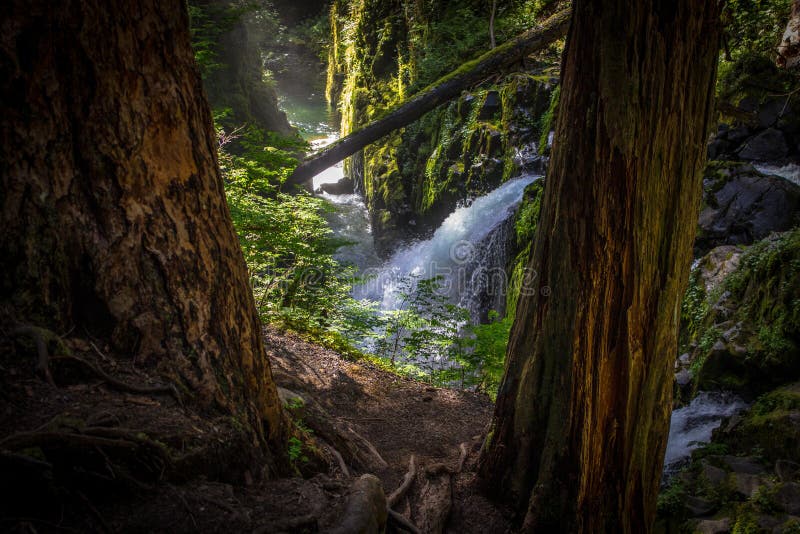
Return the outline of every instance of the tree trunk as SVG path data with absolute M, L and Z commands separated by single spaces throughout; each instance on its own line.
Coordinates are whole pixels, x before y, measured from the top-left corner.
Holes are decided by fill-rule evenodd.
M 490 48 L 493 49 L 496 47 L 495 32 L 494 26 L 497 4 L 497 0 L 492 0 L 491 5 L 491 10 L 489 24 Z
M 688 274 L 701 194 L 701 176 L 713 102 L 719 32 L 717 0 L 690 0 L 629 2 L 622 0 L 576 0 L 565 54 L 558 121 L 542 213 L 529 266 L 539 275 L 523 288 L 509 345 L 505 376 L 498 394 L 495 417 L 480 464 L 480 475 L 490 493 L 505 500 L 523 517 L 525 531 L 647 532 L 652 526 L 668 431 L 680 304 Z
M 212 121 L 190 45 L 186 6 L 182 0 L 66 0 L 56 4 L 43 0 L 13 0 L 5 8 L 0 37 L 0 136 L 1 259 L 0 298 L 6 315 L 57 331 L 85 331 L 110 343 L 115 352 L 168 375 L 189 391 L 197 405 L 235 416 L 263 447 L 268 465 L 277 472 L 285 471 L 285 423 L 267 359 L 244 260 L 232 225 L 217 164 Z
M 533 29 L 493 49 L 477 59 L 462 65 L 459 69 L 444 76 L 416 95 L 398 106 L 383 117 L 355 131 L 308 158 L 299 165 L 287 180 L 288 184 L 302 184 L 310 180 L 317 174 L 348 157 L 393 131 L 406 126 L 418 119 L 428 112 L 458 96 L 462 91 L 479 83 L 494 75 L 515 62 L 555 41 L 565 35 L 569 22 L 569 9 L 551 16 L 540 28 Z
M 778 53 L 777 63 L 780 67 L 788 69 L 796 69 L 800 64 L 800 0 L 794 0 L 792 4 L 790 16 L 780 44 L 777 49 Z

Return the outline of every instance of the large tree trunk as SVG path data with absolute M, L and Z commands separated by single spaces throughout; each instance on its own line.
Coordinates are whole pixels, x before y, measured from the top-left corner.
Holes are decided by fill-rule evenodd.
M 197 404 L 230 413 L 251 429 L 255 442 L 263 444 L 269 466 L 278 471 L 284 470 L 286 428 L 264 347 L 243 257 L 229 215 L 217 165 L 212 122 L 190 46 L 186 6 L 182 0 L 66 0 L 57 4 L 44 0 L 13 0 L 5 6 L 0 35 L 0 201 L 3 207 L 0 216 L 0 300 L 7 315 L 57 331 L 76 329 L 109 341 L 117 354 L 127 354 L 141 365 L 156 366 L 188 390 Z
M 569 22 L 570 11 L 566 9 L 549 18 L 541 27 L 530 30 L 505 43 L 439 79 L 428 87 L 393 109 L 381 118 L 372 122 L 310 156 L 297 167 L 286 183 L 303 185 L 319 173 L 359 151 L 393 131 L 407 126 L 430 111 L 458 96 L 463 91 L 497 74 L 510 65 L 521 60 L 526 56 L 547 46 L 565 35 Z
M 701 194 L 701 177 L 714 90 L 718 36 L 718 0 L 690 0 L 629 2 L 622 0 L 576 0 L 565 53 L 558 123 L 542 213 L 529 267 L 539 274 L 522 293 L 510 341 L 505 376 L 498 395 L 495 417 L 482 458 L 480 474 L 490 492 L 511 504 L 524 518 L 524 530 L 590 532 L 646 532 L 652 525 L 668 430 L 680 303 L 688 273 Z

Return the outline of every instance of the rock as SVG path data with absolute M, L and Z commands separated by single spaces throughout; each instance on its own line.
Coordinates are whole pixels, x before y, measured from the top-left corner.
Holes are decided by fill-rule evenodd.
M 692 377 L 690 372 L 686 369 L 680 369 L 675 375 L 675 379 L 678 386 L 683 387 L 691 383 Z
M 700 256 L 720 245 L 749 245 L 768 236 L 771 232 L 781 232 L 793 228 L 800 218 L 800 186 L 780 177 L 763 175 L 748 165 L 741 165 L 734 168 L 728 169 L 730 176 L 722 175 L 704 182 L 704 202 L 705 206 L 700 215 L 698 235 L 695 241 L 695 255 Z
M 789 153 L 789 149 L 784 134 L 779 130 L 772 128 L 768 128 L 757 135 L 747 140 L 739 151 L 739 155 L 743 160 L 758 161 L 771 161 L 780 160 L 786 157 Z
M 780 117 L 787 109 L 787 97 L 774 99 L 769 100 L 761 105 L 757 117 L 759 127 L 764 128 L 768 128 L 775 125 Z
M 499 91 L 489 91 L 486 95 L 485 99 L 478 114 L 478 120 L 490 120 L 500 111 L 502 106 Z
M 717 505 L 712 501 L 698 497 L 690 496 L 686 496 L 684 503 L 687 511 L 691 517 L 699 517 L 706 516 L 716 511 Z
M 324 183 L 317 189 L 317 193 L 325 193 L 333 195 L 354 194 L 354 182 L 348 178 L 343 178 L 334 183 Z
M 761 485 L 761 478 L 757 475 L 742 473 L 731 473 L 731 479 L 734 491 L 734 492 L 746 499 L 752 498 L 758 491 Z
M 753 457 L 743 457 L 728 455 L 721 457 L 721 461 L 730 468 L 731 472 L 755 475 L 766 473 L 766 467 Z
M 790 482 L 800 477 L 800 464 L 787 460 L 778 460 L 775 465 L 775 472 L 781 482 Z
M 468 94 L 459 101 L 458 106 L 458 115 L 463 119 L 467 119 L 471 112 L 476 99 L 474 95 Z
M 709 160 L 722 159 L 723 156 L 730 153 L 735 146 L 729 140 L 718 138 L 711 141 L 708 145 L 707 151 L 707 156 Z
M 726 131 L 726 139 L 732 143 L 740 143 L 752 135 L 752 131 L 749 127 L 742 125 L 730 130 Z
M 800 484 L 792 482 L 781 484 L 775 492 L 773 498 L 776 505 L 789 514 L 796 515 L 800 514 Z
M 743 252 L 739 247 L 732 245 L 723 245 L 710 250 L 700 262 L 700 277 L 704 284 L 706 292 L 709 293 L 713 290 L 721 285 L 722 281 L 738 267 Z
M 702 460 L 702 476 L 712 485 L 716 487 L 722 485 L 726 480 L 729 474 L 724 470 L 712 465 L 705 460 Z
M 694 531 L 703 534 L 721 534 L 730 532 L 731 520 L 727 518 L 716 520 L 712 520 L 708 519 L 699 521 L 695 526 Z

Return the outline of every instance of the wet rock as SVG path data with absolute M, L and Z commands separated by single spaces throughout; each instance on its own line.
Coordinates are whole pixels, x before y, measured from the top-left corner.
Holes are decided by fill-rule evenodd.
M 486 95 L 485 99 L 478 114 L 478 120 L 491 120 L 501 109 L 502 105 L 500 95 L 498 91 L 489 91 Z
M 762 474 L 766 472 L 764 465 L 754 458 L 750 457 L 742 457 L 727 455 L 720 458 L 723 464 L 725 464 L 731 471 L 735 473 L 755 475 Z
M 752 161 L 771 161 L 780 160 L 786 157 L 789 153 L 789 149 L 784 134 L 779 130 L 772 128 L 768 128 L 755 136 L 747 140 L 739 151 L 739 157 L 745 160 Z
M 706 534 L 720 534 L 730 532 L 731 520 L 727 518 L 716 520 L 700 520 L 695 526 L 695 532 Z
M 761 478 L 757 475 L 742 473 L 731 473 L 731 480 L 734 492 L 744 498 L 749 499 L 756 495 L 761 485 Z
M 800 464 L 787 460 L 778 460 L 775 465 L 775 472 L 781 482 L 790 482 L 800 477 Z
M 684 504 L 688 513 L 692 517 L 701 517 L 709 515 L 716 511 L 717 505 L 712 501 L 698 497 L 688 496 L 685 499 Z
M 707 253 L 700 263 L 700 276 L 707 293 L 720 286 L 725 277 L 735 271 L 739 264 L 743 252 L 739 247 L 732 245 L 722 245 L 713 249 Z
M 699 229 L 695 244 L 695 255 L 700 256 L 720 245 L 747 245 L 766 237 L 772 232 L 780 232 L 788 230 L 795 226 L 800 218 L 800 187 L 780 177 L 763 175 L 749 165 L 740 165 L 727 169 L 717 171 L 717 175 L 704 181 L 704 207 L 699 219 Z
M 773 495 L 773 498 L 776 505 L 789 514 L 796 515 L 800 514 L 800 484 L 791 482 L 780 485 Z
M 765 515 L 761 515 L 756 518 L 756 524 L 761 531 L 770 532 L 775 528 L 781 525 L 782 521 L 774 516 Z
M 758 112 L 757 119 L 760 128 L 768 128 L 775 125 L 780 117 L 789 110 L 786 98 L 781 98 L 777 99 L 772 99 L 762 104 Z
M 728 474 L 725 470 L 711 465 L 708 461 L 704 460 L 702 462 L 702 475 L 712 486 L 720 486 L 726 481 Z
M 317 193 L 325 193 L 333 195 L 354 194 L 354 182 L 348 178 L 344 178 L 334 183 L 324 183 L 317 189 Z
M 675 379 L 678 386 L 682 388 L 690 384 L 692 379 L 691 373 L 686 369 L 680 369 L 675 375 Z

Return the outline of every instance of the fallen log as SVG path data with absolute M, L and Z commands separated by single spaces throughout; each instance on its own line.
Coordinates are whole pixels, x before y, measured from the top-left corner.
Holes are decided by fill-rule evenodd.
M 304 184 L 317 174 L 355 153 L 393 131 L 408 125 L 421 117 L 428 112 L 460 95 L 462 91 L 479 83 L 494 75 L 528 55 L 543 48 L 566 34 L 569 24 L 571 12 L 568 8 L 549 18 L 541 27 L 534 28 L 495 48 L 446 75 L 395 108 L 383 117 L 357 130 L 310 156 L 298 166 L 287 180 L 287 184 Z

